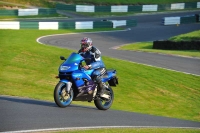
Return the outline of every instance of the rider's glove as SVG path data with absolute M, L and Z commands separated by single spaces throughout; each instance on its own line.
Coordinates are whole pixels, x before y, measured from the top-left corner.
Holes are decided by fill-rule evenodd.
M 91 69 L 91 65 L 86 65 L 85 64 L 84 69 L 89 70 L 87 69 Z

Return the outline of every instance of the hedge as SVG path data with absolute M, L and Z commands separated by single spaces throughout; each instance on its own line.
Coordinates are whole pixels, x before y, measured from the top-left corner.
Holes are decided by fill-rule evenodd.
M 200 50 L 200 41 L 180 41 L 178 42 L 166 40 L 167 41 L 154 41 L 153 44 L 153 49 L 157 49 L 168 50 Z

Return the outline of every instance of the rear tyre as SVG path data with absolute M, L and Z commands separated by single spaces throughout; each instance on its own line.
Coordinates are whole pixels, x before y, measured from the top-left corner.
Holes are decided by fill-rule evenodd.
M 55 102 L 58 106 L 63 108 L 69 106 L 71 103 L 73 99 L 74 94 L 73 89 L 72 90 L 71 88 L 69 93 L 67 93 L 66 88 L 66 84 L 62 82 L 59 82 L 56 86 L 54 90 L 54 100 Z
M 110 97 L 111 98 L 107 99 L 99 97 L 94 100 L 94 103 L 96 107 L 100 110 L 106 110 L 110 108 L 113 102 L 114 98 L 114 93 L 111 87 L 109 86 L 110 87 L 106 88 L 105 94 L 109 95 Z

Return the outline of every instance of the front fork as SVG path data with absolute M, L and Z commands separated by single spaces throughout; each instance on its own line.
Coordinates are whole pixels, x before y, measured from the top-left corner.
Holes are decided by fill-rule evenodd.
M 72 83 L 70 81 L 66 80 L 61 80 L 59 81 L 65 83 L 66 87 L 65 89 L 67 93 L 69 93 L 72 86 Z
M 69 97 L 70 91 L 72 84 L 71 82 L 63 81 L 65 82 L 61 81 L 59 82 L 63 82 L 66 86 L 61 92 L 61 96 L 63 100 L 67 100 Z
M 66 85 L 66 92 L 69 93 L 72 86 L 72 83 L 71 82 L 67 82 Z

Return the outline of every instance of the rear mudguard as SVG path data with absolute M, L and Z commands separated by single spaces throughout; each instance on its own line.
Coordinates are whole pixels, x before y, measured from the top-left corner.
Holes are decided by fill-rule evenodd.
M 116 86 L 117 83 L 118 85 L 118 78 L 116 76 L 116 70 L 112 69 L 111 70 L 107 70 L 107 72 L 104 76 L 103 74 L 102 81 L 103 82 L 108 82 L 110 86 Z

